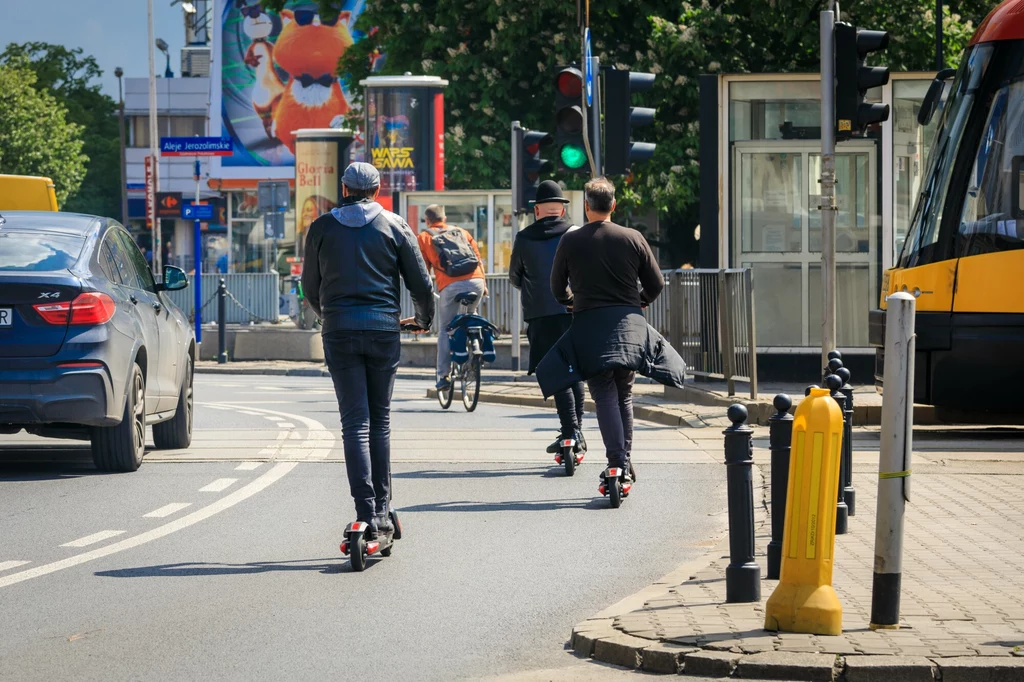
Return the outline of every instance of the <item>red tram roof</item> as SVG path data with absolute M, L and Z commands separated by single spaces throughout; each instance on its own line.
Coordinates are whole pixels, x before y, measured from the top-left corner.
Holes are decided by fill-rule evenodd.
M 1024 39 L 1024 0 L 1005 0 L 990 13 L 980 25 L 971 40 L 969 45 L 986 42 Z

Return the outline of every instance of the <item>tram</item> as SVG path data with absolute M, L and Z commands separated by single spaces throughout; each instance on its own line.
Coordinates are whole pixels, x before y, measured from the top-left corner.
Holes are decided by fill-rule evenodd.
M 876 382 L 881 382 L 884 360 L 885 298 L 895 292 L 909 292 L 917 298 L 914 401 L 959 413 L 1024 414 L 1024 163 L 1024 0 L 1007 0 L 994 9 L 977 29 L 958 69 L 939 73 L 922 105 L 919 120 L 926 123 L 934 113 L 948 78 L 953 78 L 940 117 L 929 166 L 918 196 L 907 238 L 895 267 L 883 274 L 880 308 L 869 313 L 869 338 L 876 351 Z

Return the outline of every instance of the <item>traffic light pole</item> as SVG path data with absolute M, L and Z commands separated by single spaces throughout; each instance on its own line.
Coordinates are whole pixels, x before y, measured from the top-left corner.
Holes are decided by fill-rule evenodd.
M 590 58 L 590 72 L 593 76 L 593 104 L 590 108 L 590 128 L 596 132 L 592 135 L 591 150 L 595 177 L 603 175 L 603 170 L 601 148 L 601 101 L 600 76 L 600 61 L 598 57 Z
M 834 34 L 835 16 L 832 11 L 821 11 L 820 16 L 821 109 L 821 173 L 820 178 L 821 194 L 819 206 L 822 213 L 822 251 L 823 310 L 821 339 L 822 347 L 822 367 L 828 366 L 828 351 L 838 348 L 836 340 L 836 256 L 835 221 L 837 208 L 835 194 L 836 175 L 835 170 L 835 87 Z
M 520 123 L 517 119 L 511 123 L 511 182 L 513 205 L 513 218 L 517 232 L 522 227 L 522 215 L 527 210 L 526 206 L 521 205 L 522 190 L 521 185 L 523 179 L 521 172 L 523 161 L 523 130 Z M 519 290 L 512 287 L 512 302 L 513 320 L 511 334 L 511 370 L 519 371 L 521 364 L 521 342 L 520 335 L 522 324 L 521 294 Z

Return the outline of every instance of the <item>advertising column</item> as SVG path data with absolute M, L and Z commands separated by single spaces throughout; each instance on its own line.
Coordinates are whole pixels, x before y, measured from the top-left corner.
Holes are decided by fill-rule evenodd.
M 365 88 L 364 104 L 366 116 L 367 160 L 377 167 L 381 175 L 381 193 L 378 201 L 391 211 L 398 207 L 392 207 L 393 192 L 444 190 L 444 136 L 443 91 L 448 82 L 436 76 L 375 76 L 359 81 Z
M 353 131 L 340 129 L 301 129 L 296 132 L 295 194 L 296 218 L 295 231 L 297 262 L 301 263 L 306 232 L 316 218 L 337 206 L 342 197 L 340 184 L 343 171 L 348 164 L 353 140 Z

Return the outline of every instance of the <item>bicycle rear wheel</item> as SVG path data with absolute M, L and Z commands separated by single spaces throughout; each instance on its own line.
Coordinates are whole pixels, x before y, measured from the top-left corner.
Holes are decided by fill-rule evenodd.
M 464 406 L 467 412 L 471 412 L 475 410 L 478 402 L 481 382 L 481 375 L 482 357 L 479 355 L 473 355 L 467 362 L 465 366 L 465 370 L 462 377 L 462 398 Z
M 454 395 L 456 375 L 456 365 L 453 363 L 452 367 L 449 374 L 450 381 L 447 389 L 437 389 L 437 398 L 442 409 L 448 409 L 452 402 Z

